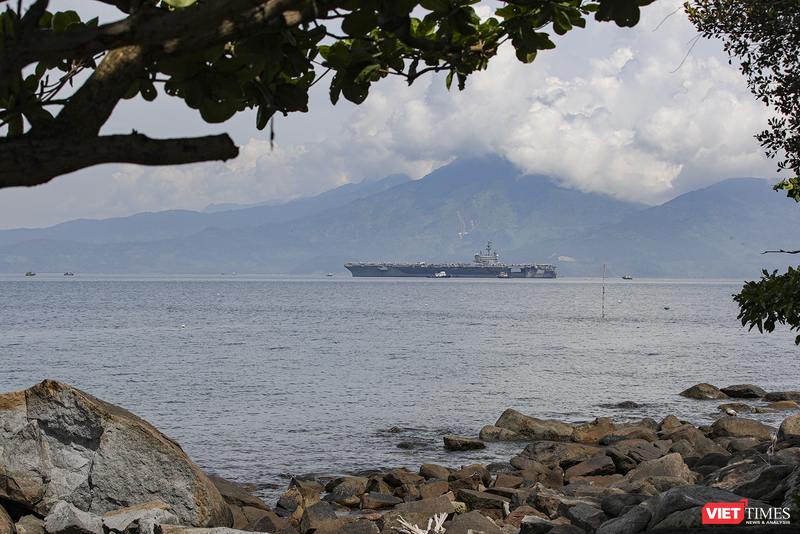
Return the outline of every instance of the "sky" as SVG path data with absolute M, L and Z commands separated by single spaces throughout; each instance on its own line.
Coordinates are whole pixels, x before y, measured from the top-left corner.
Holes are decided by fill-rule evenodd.
M 224 124 L 208 125 L 182 101 L 161 93 L 152 104 L 138 97 L 120 104 L 100 133 L 104 135 L 137 131 L 154 138 L 189 137 L 228 132 L 241 150 L 238 158 L 228 161 L 165 167 L 149 167 L 121 164 L 97 166 L 63 176 L 39 187 L 0 189 L 0 229 L 46 227 L 77 218 L 99 219 L 172 209 L 200 210 L 213 203 L 250 203 L 315 195 L 338 186 L 405 172 L 416 180 L 457 158 L 496 154 L 507 158 L 527 174 L 544 174 L 563 186 L 657 206 L 682 194 L 733 177 L 762 177 L 778 182 L 775 162 L 767 159 L 753 135 L 765 129 L 771 112 L 752 96 L 735 65 L 731 67 L 719 41 L 701 40 L 681 9 L 681 1 L 659 0 L 643 8 L 641 21 L 634 29 L 588 20 L 587 27 L 552 37 L 558 48 L 540 53 L 533 65 L 520 64 L 509 44 L 490 63 L 489 70 L 471 75 L 464 91 L 446 90 L 444 76 L 425 76 L 410 86 L 396 77 L 374 84 L 365 103 L 358 107 L 343 100 L 331 106 L 324 81 L 315 86 L 307 113 L 275 117 L 276 145 L 270 151 L 269 132 L 255 129 L 255 112 L 243 112 Z M 491 14 L 491 7 L 483 4 L 475 8 L 484 19 Z M 64 9 L 54 0 L 50 9 Z

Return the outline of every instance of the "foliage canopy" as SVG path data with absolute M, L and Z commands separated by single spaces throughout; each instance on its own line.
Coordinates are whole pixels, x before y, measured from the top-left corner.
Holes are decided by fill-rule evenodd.
M 162 165 L 234 158 L 239 152 L 227 135 L 187 139 L 153 140 L 141 134 L 102 136 L 98 133 L 120 99 L 138 97 L 152 101 L 160 91 L 182 100 L 210 123 L 224 122 L 239 111 L 256 110 L 256 128 L 263 129 L 275 113 L 307 112 L 309 88 L 329 72 L 330 99 L 334 104 L 342 97 L 358 105 L 365 100 L 372 84 L 390 75 L 404 77 L 409 84 L 425 73 L 445 71 L 448 89 L 453 82 L 462 90 L 470 73 L 484 69 L 503 43 L 511 43 L 520 62 L 531 63 L 540 50 L 555 48 L 546 27 L 559 36 L 576 27 L 585 27 L 587 16 L 629 27 L 639 21 L 639 7 L 653 0 L 505 0 L 494 12 L 494 16 L 482 21 L 473 9 L 476 0 L 97 0 L 117 6 L 126 15 L 118 22 L 100 25 L 96 19 L 83 21 L 77 11 L 48 12 L 48 0 L 36 0 L 25 13 L 10 6 L 0 16 L 0 124 L 8 135 L 0 140 L 0 187 L 40 184 L 62 174 L 100 163 L 115 162 Z M 68 95 L 78 73 L 92 71 L 84 83 Z

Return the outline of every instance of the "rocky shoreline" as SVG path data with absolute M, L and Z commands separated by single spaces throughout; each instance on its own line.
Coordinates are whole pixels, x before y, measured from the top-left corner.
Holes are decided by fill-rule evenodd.
M 800 405 L 800 392 L 768 393 L 749 383 L 721 389 L 702 383 L 680 394 L 697 399 L 735 399 L 719 407 L 723 415 L 708 427 L 697 427 L 674 416 L 620 423 L 604 417 L 579 425 L 534 418 L 509 409 L 493 424 L 482 428 L 478 439 L 445 435 L 444 446 L 453 451 L 483 447 L 487 440 L 521 440 L 521 452 L 507 462 L 450 467 L 432 464 L 323 480 L 295 476 L 272 508 L 236 483 L 205 474 L 184 454 L 179 445 L 130 412 L 58 382 L 45 381 L 27 390 L 0 395 L 0 534 L 236 534 L 240 532 L 268 532 L 274 534 L 540 534 L 634 534 L 652 530 L 662 533 L 701 531 L 763 533 L 800 532 Z M 765 425 L 748 414 L 766 410 L 791 410 L 778 429 Z M 750 398 L 782 404 L 753 409 L 738 400 Z M 709 527 L 708 522 L 728 521 L 726 525 Z

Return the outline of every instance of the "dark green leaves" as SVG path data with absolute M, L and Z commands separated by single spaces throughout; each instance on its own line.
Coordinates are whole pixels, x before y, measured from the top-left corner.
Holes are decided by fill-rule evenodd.
M 789 325 L 792 330 L 800 330 L 800 271 L 790 267 L 787 273 L 778 276 L 777 270 L 770 274 L 766 270 L 762 270 L 762 276 L 760 282 L 749 282 L 744 285 L 740 294 L 733 295 L 734 300 L 739 304 L 740 312 L 737 318 L 741 320 L 743 326 L 750 325 L 750 331 L 754 327 L 758 328 L 760 332 L 773 332 L 777 323 Z M 796 344 L 800 345 L 800 334 L 795 339 Z

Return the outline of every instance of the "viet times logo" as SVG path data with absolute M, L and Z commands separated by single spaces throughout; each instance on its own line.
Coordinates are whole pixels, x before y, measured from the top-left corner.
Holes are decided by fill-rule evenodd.
M 738 503 L 708 503 L 702 507 L 702 524 L 731 524 L 768 525 L 789 524 L 790 516 L 790 508 L 768 508 L 748 507 L 748 499 L 743 499 Z

